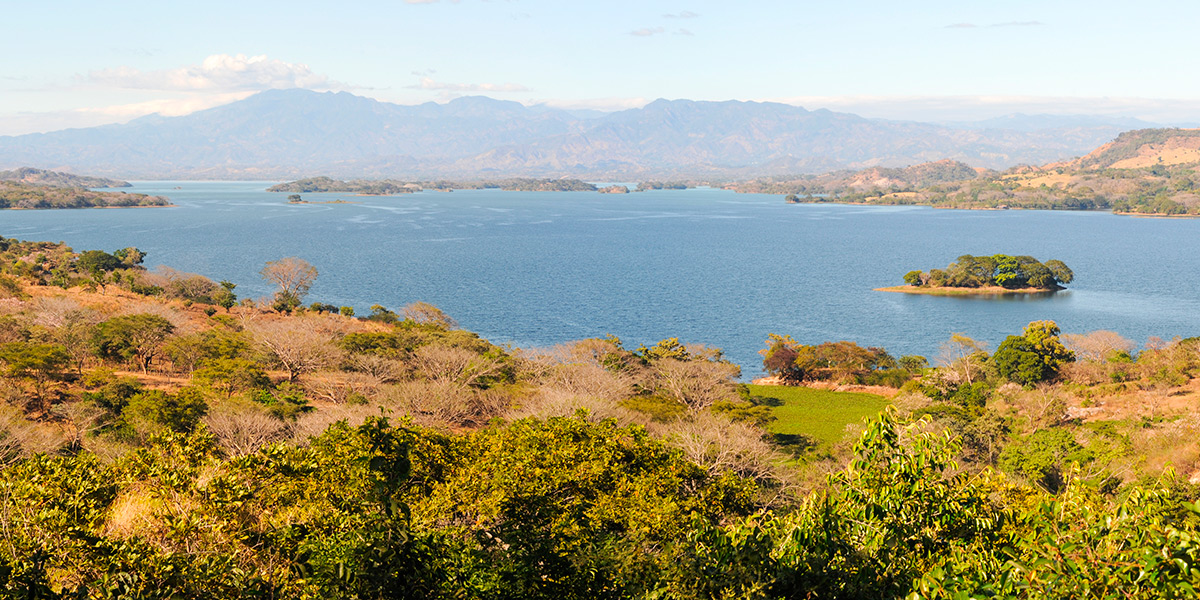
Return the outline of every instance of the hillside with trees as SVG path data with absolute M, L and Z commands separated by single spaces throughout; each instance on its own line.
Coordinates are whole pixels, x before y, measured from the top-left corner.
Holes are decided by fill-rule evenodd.
M 0 181 L 8 181 L 27 184 L 69 188 L 107 188 L 132 187 L 129 182 L 99 177 L 83 176 L 67 173 L 39 169 L 28 167 L 24 167 L 13 170 L 0 171 Z
M 9 181 L 0 181 L 0 209 L 52 209 L 139 207 L 170 206 L 170 201 L 165 197 L 119 191 L 94 191 L 79 187 L 65 187 Z
M 872 169 L 790 179 L 764 179 L 731 184 L 726 187 L 744 192 L 788 194 L 789 202 L 841 202 L 898 205 L 910 204 L 952 208 L 1016 208 L 1066 210 L 1111 210 L 1118 213 L 1143 215 L 1200 216 L 1200 130 L 1170 129 L 1146 129 L 1124 132 L 1113 141 L 1080 158 L 1036 167 L 1020 165 L 1001 172 L 983 171 L 970 176 L 965 165 L 956 168 L 946 161 L 890 170 Z
M 671 338 L 632 350 L 613 337 L 524 349 L 497 346 L 465 330 L 436 307 L 418 302 L 398 310 L 376 305 L 365 315 L 307 297 L 320 269 L 297 256 L 268 262 L 260 274 L 276 291 L 264 299 L 237 298 L 238 284 L 165 268 L 147 270 L 139 249 L 75 251 L 59 244 L 0 239 L 0 591 L 13 598 L 972 598 L 1181 598 L 1200 585 L 1200 443 L 1200 353 L 1196 338 L 1153 343 L 1140 350 L 1113 333 L 1063 334 L 1053 322 L 1033 322 L 995 349 L 956 333 L 933 361 L 842 341 L 804 343 L 782 334 L 768 337 L 763 365 L 778 383 L 886 392 L 888 408 L 866 420 L 836 423 L 831 445 L 770 433 L 779 402 L 737 382 L 741 372 L 716 349 Z

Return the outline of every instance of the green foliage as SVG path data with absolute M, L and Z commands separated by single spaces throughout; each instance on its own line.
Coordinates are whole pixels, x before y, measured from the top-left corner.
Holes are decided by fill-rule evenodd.
M 174 394 L 153 390 L 140 393 L 132 397 L 122 413 L 130 419 L 142 421 L 178 432 L 190 432 L 194 430 L 208 410 L 208 403 L 202 391 L 193 387 L 187 387 Z
M 1000 346 L 991 359 L 1001 377 L 1027 386 L 1057 377 L 1059 369 L 1063 364 L 1074 361 L 1074 354 L 1063 345 L 1058 336 L 1060 330 L 1053 321 L 1035 321 L 1026 326 L 1023 336 L 1009 336 Z
M 933 269 L 927 276 L 920 271 L 911 271 L 904 276 L 905 283 L 916 286 L 927 285 L 934 287 L 973 288 L 995 286 L 1016 289 L 1029 287 L 1049 290 L 1058 289 L 1060 285 L 1072 282 L 1075 274 L 1060 260 L 1050 260 L 1044 264 L 1029 256 L 1013 256 L 999 254 L 991 256 L 962 255 L 944 270 Z
M 769 334 L 766 349 L 762 350 L 764 370 L 790 383 L 817 380 L 831 380 L 846 383 L 869 383 L 873 377 L 875 382 L 899 385 L 911 375 L 906 370 L 882 376 L 878 372 L 898 367 L 897 361 L 882 348 L 864 348 L 851 341 L 827 342 L 815 346 L 799 344 L 789 336 Z
M 116 359 L 135 362 L 145 373 L 159 352 L 164 342 L 174 330 L 174 326 L 163 317 L 151 314 L 136 314 L 111 318 L 97 325 L 92 343 L 97 355 L 103 358 Z
M 88 273 L 95 276 L 100 273 L 110 272 L 124 266 L 122 262 L 118 257 L 99 250 L 90 250 L 81 252 L 77 260 L 77 267 L 80 271 Z

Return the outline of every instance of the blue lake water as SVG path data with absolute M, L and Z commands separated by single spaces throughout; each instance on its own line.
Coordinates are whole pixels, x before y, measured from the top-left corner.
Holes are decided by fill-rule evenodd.
M 78 250 L 137 246 L 148 253 L 147 262 L 237 282 L 240 297 L 262 297 L 272 292 L 257 274 L 266 261 L 295 255 L 315 265 L 321 273 L 307 300 L 355 307 L 361 315 L 376 302 L 394 309 L 418 300 L 435 304 L 468 328 L 495 342 L 530 347 L 614 333 L 631 347 L 668 337 L 720 347 L 752 377 L 761 372 L 758 353 L 768 332 L 788 334 L 805 343 L 847 339 L 900 354 L 936 355 L 938 345 L 956 331 L 995 345 L 1031 321 L 1051 318 L 1068 333 L 1110 329 L 1136 341 L 1200 334 L 1200 220 L 1130 218 L 1101 213 L 1038 211 L 956 211 L 925 208 L 785 204 L 780 196 L 739 194 L 714 189 L 668 190 L 620 195 L 585 193 L 473 191 L 427 192 L 391 198 L 305 193 L 311 201 L 343 198 L 356 204 L 286 204 L 286 194 L 266 193 L 264 182 L 138 182 L 133 191 L 169 196 L 178 208 L 0 212 L 0 236 L 65 242 Z M 876 292 L 872 288 L 899 284 L 905 271 L 944 267 L 960 255 L 1021 254 L 1064 260 L 1077 275 L 1069 290 L 1046 298 L 947 298 Z

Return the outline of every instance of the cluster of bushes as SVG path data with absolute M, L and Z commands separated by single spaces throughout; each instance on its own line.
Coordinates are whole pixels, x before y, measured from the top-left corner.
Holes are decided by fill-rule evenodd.
M 959 440 L 885 414 L 866 428 L 848 466 L 829 477 L 826 486 L 769 511 L 756 498 L 756 483 L 731 473 L 710 473 L 639 427 L 577 417 L 517 420 L 462 434 L 446 434 L 371 417 L 358 427 L 339 423 L 300 444 L 276 443 L 239 457 L 226 454 L 206 430 L 160 435 L 144 448 L 107 463 L 90 454 L 30 457 L 0 470 L 0 590 L 11 597 L 380 598 L 758 598 L 1187 597 L 1200 583 L 1200 515 L 1179 483 L 1169 477 L 1113 500 L 1074 482 L 1056 496 L 1015 484 L 996 474 L 966 475 L 954 469 Z
M 766 349 L 762 350 L 764 371 L 790 384 L 817 381 L 829 381 L 846 384 L 899 386 L 921 372 L 928 363 L 923 356 L 904 356 L 898 360 L 879 347 L 864 348 L 851 341 L 825 342 L 818 345 L 804 345 L 785 335 L 769 334 Z

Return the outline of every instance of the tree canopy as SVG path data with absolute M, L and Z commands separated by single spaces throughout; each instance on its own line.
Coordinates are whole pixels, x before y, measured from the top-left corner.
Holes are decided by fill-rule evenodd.
M 1031 256 L 1015 256 L 998 254 L 990 256 L 963 255 L 944 269 L 934 269 L 927 273 L 920 271 L 909 271 L 903 278 L 908 285 L 915 286 L 969 288 L 978 288 L 996 286 L 1010 289 L 1033 288 L 1049 290 L 1060 289 L 1062 285 L 1073 281 L 1074 273 L 1060 260 L 1050 260 L 1043 263 Z

